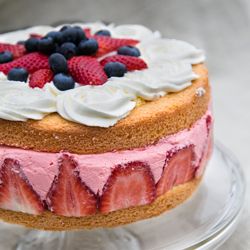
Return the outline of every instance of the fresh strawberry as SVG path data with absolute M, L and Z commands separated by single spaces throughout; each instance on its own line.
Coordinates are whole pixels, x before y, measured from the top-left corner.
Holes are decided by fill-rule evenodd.
M 78 217 L 83 216 L 90 215 L 96 212 L 97 208 L 97 198 L 93 191 L 83 182 L 79 174 L 78 166 L 74 159 L 66 153 L 63 153 L 59 160 L 59 173 L 55 178 L 53 182 L 50 190 L 47 196 L 46 201 L 51 212 L 59 215 L 68 216 L 74 216 Z
M 11 52 L 14 58 L 15 59 L 19 58 L 25 55 L 26 53 L 27 55 L 27 52 L 23 44 L 16 44 L 14 45 L 10 44 L 0 43 L 0 53 L 4 51 L 8 51 Z
M 87 29 L 84 29 L 85 34 L 89 39 L 91 36 L 91 29 L 90 28 L 86 28 Z
M 99 213 L 105 213 L 134 206 L 139 206 L 149 204 L 154 202 L 156 195 L 156 191 L 154 178 L 149 166 L 145 162 L 135 161 L 126 164 L 118 165 L 114 168 L 105 185 L 102 194 L 100 198 L 99 209 Z
M 48 61 L 49 56 L 47 55 L 42 54 L 39 52 L 34 52 L 26 55 L 11 62 L 3 64 L 0 64 L 0 71 L 1 71 L 5 74 L 7 74 L 11 69 L 16 67 L 20 67 L 25 69 L 31 74 L 40 69 L 48 69 L 50 68 L 49 63 L 49 59 Z
M 45 84 L 51 82 L 53 80 L 54 74 L 50 69 L 42 69 L 35 71 L 31 76 L 29 80 L 29 86 L 33 88 L 37 87 L 42 88 L 43 88 Z
M 191 146 L 186 147 L 179 149 L 181 148 L 174 148 L 171 150 L 167 152 L 165 166 L 164 164 L 162 176 L 156 185 L 156 197 L 158 197 L 170 190 L 173 187 L 190 181 L 193 179 L 195 172 L 195 167 L 194 162 L 195 156 L 193 148 L 192 144 Z
M 203 174 L 204 170 L 208 163 L 211 157 L 213 149 L 213 131 L 212 120 L 211 116 L 208 116 L 206 120 L 207 130 L 207 138 L 204 147 L 201 159 L 200 160 L 198 167 L 196 169 L 195 177 L 198 178 Z
M 11 158 L 6 158 L 3 163 L 1 171 L 0 192 L 0 207 L 6 209 L 26 213 L 39 215 L 43 213 L 46 209 L 44 204 L 41 199 L 30 184 L 23 171 L 18 161 Z
M 118 62 L 122 63 L 127 67 L 127 71 L 139 70 L 148 68 L 146 63 L 141 58 L 129 56 L 123 55 L 112 55 L 114 56 L 109 56 L 104 58 L 100 63 L 103 67 L 108 63 L 113 62 Z
M 38 34 L 31 34 L 29 35 L 31 39 L 33 37 L 40 39 L 44 37 L 43 36 Z
M 69 69 L 68 73 L 77 83 L 86 85 L 90 84 L 91 85 L 101 85 L 107 81 L 108 79 L 102 67 L 99 62 L 95 58 L 88 56 L 80 56 L 76 57 L 72 57 L 72 58 L 68 60 L 68 65 Z
M 131 45 L 132 46 L 136 45 L 139 41 L 131 39 L 120 39 L 114 38 L 107 36 L 106 36 L 99 35 L 91 37 L 97 40 L 99 48 L 97 52 L 94 56 L 95 57 L 100 57 L 108 53 L 113 51 L 117 51 L 120 47 L 127 45 Z

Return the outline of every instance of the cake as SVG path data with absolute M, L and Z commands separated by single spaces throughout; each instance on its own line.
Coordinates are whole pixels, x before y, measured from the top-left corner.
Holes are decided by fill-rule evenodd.
M 80 229 L 111 228 L 158 216 L 186 201 L 193 193 L 201 181 L 206 166 L 211 156 L 213 142 L 212 133 L 213 120 L 211 106 L 210 86 L 208 80 L 208 71 L 204 63 L 205 58 L 203 50 L 198 49 L 186 42 L 163 38 L 158 31 L 154 32 L 141 25 L 105 25 L 99 21 L 95 23 L 79 23 L 69 26 L 52 27 L 48 26 L 39 26 L 0 35 L 0 51 L 8 51 L 12 53 L 14 60 L 0 64 L 0 188 L 0 219 L 6 222 L 22 225 L 29 228 L 57 231 Z M 67 48 L 68 55 L 57 42 L 51 53 L 43 43 L 52 42 L 48 33 L 53 31 L 65 35 L 69 29 L 79 30 L 78 39 L 83 30 L 86 37 L 74 42 L 78 47 L 77 51 Z M 54 68 L 52 55 L 56 51 L 66 57 L 67 73 Z M 15 67 L 20 67 L 28 71 L 29 79 L 22 81 L 18 80 L 9 73 Z M 81 41 L 93 42 L 91 49 L 98 45 L 95 51 L 88 54 L 82 52 L 85 48 Z M 140 54 L 135 56 L 118 51 L 125 46 L 128 50 L 137 48 Z M 114 75 L 109 75 L 106 64 L 115 72 L 115 67 L 125 67 L 125 71 L 120 75 L 121 68 Z M 39 49 L 33 51 L 27 42 L 31 37 Z M 68 77 L 63 84 L 55 78 L 60 74 Z M 69 78 L 71 86 L 63 89 Z M 64 41 L 73 42 L 68 34 Z M 16 43 L 20 40 L 26 40 L 25 44 Z M 57 38 L 52 37 L 54 44 Z M 117 66 L 110 66 L 113 62 Z

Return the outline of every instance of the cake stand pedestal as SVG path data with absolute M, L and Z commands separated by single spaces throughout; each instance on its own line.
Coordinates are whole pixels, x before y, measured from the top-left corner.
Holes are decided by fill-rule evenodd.
M 216 142 L 211 160 L 205 173 L 204 178 L 194 195 L 181 205 L 175 209 L 158 217 L 134 223 L 129 225 L 111 229 L 100 229 L 64 232 L 53 232 L 36 230 L 32 230 L 26 235 L 22 236 L 16 249 L 19 250 L 70 250 L 152 250 L 167 250 L 165 249 L 178 250 L 183 249 L 190 250 L 197 249 L 202 250 L 209 249 L 214 250 L 222 244 L 232 233 L 236 227 L 243 203 L 245 192 L 245 178 L 241 167 L 235 157 L 223 146 L 220 143 Z

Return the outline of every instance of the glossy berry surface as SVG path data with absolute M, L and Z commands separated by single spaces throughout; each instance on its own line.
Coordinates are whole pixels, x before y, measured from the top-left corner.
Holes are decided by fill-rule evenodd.
M 75 42 L 76 46 L 77 45 L 82 41 L 88 40 L 87 39 L 87 37 L 85 33 L 81 27 L 75 26 L 77 27 L 72 27 L 76 30 L 77 34 L 77 38 Z
M 72 77 L 63 73 L 60 73 L 55 75 L 53 80 L 54 84 L 57 88 L 58 89 L 62 91 L 68 90 L 69 89 L 73 89 L 75 86 L 75 82 Z
M 139 57 L 141 55 L 139 50 L 136 47 L 132 46 L 125 46 L 121 47 L 118 51 L 118 54 L 121 55 L 126 55 L 135 57 Z
M 29 53 L 38 51 L 38 43 L 39 39 L 34 37 L 32 37 L 28 39 L 25 41 L 25 48 Z
M 54 42 L 60 45 L 63 43 L 63 37 L 61 32 L 53 31 L 51 32 L 50 32 L 44 37 L 49 37 L 53 38 Z
M 79 55 L 86 55 L 90 56 L 95 54 L 98 50 L 99 46 L 98 48 L 98 43 L 95 39 L 89 38 L 89 39 L 85 41 L 81 41 L 78 46 L 78 51 Z
M 17 67 L 18 68 L 14 68 L 9 71 L 7 75 L 8 80 L 15 81 L 21 81 L 26 82 L 28 77 L 28 73 L 29 74 L 27 70 L 26 69 Z
M 56 47 L 55 48 L 55 43 L 52 37 L 44 37 L 40 39 L 39 40 L 37 44 L 38 50 L 42 53 L 46 54 L 50 54 L 54 52 Z
M 67 60 L 71 58 L 76 55 L 77 48 L 75 44 L 70 42 L 66 42 L 62 44 L 58 51 L 59 51 L 59 53 L 63 55 Z
M 111 62 L 109 63 L 104 66 L 104 70 L 106 74 L 108 77 L 109 78 L 113 76 L 117 77 L 121 77 L 124 76 L 125 73 L 127 73 L 127 69 L 125 65 L 119 62 Z
M 97 32 L 93 35 L 97 35 L 108 36 L 110 37 L 111 35 L 109 31 L 107 30 L 101 30 Z
M 54 74 L 63 73 L 67 74 L 68 70 L 68 65 L 67 61 L 65 57 L 59 53 L 53 53 L 49 58 L 49 64 L 51 69 Z
M 8 51 L 4 51 L 0 53 L 0 64 L 1 64 L 13 61 L 14 59 L 13 54 Z
M 61 30 L 62 35 L 64 43 L 65 42 L 70 42 L 75 43 L 77 39 L 77 33 L 76 29 L 73 28 L 69 26 L 64 26 Z

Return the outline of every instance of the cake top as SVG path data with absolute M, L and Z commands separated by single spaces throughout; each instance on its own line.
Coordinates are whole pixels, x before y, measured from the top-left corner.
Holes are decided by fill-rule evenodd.
M 65 63 L 67 70 L 63 69 L 57 73 L 53 66 L 53 60 L 51 52 L 45 51 L 41 44 L 39 52 L 26 52 L 24 45 L 18 45 L 18 53 L 13 53 L 14 58 L 20 57 L 12 61 L 0 65 L 0 118 L 15 121 L 26 121 L 30 119 L 40 120 L 46 115 L 57 111 L 61 116 L 67 120 L 91 126 L 108 127 L 113 125 L 122 118 L 127 116 L 140 99 L 151 101 L 155 100 L 171 92 L 178 92 L 191 85 L 191 81 L 200 77 L 193 72 L 192 65 L 203 62 L 205 58 L 204 52 L 185 42 L 172 39 L 161 38 L 159 31 L 153 32 L 142 25 L 125 25 L 115 26 L 111 24 L 107 26 L 100 22 L 94 23 L 79 23 L 71 25 L 71 27 L 80 27 L 85 36 L 82 41 L 93 42 L 88 50 L 93 50 L 91 54 L 86 54 L 84 50 L 86 45 L 82 42 L 74 42 L 77 44 L 78 55 L 71 55 L 65 54 L 64 43 L 56 50 L 64 55 L 60 61 Z M 59 31 L 64 34 L 62 25 L 55 28 L 48 26 L 38 26 L 27 29 L 0 35 L 0 51 L 10 50 L 11 44 L 15 44 L 21 40 L 25 40 L 31 37 L 38 39 L 51 40 L 42 38 L 52 31 Z M 10 68 L 21 67 L 27 70 L 30 76 L 27 80 L 28 84 L 24 82 L 10 80 Z M 116 52 L 122 47 L 132 49 L 134 54 L 140 52 L 134 56 L 128 55 L 124 52 Z M 63 81 L 67 83 L 69 87 L 64 88 L 56 77 L 63 73 L 67 73 L 68 75 L 63 74 Z M 41 77 L 46 84 L 40 85 L 35 82 L 41 82 Z M 44 71 L 37 76 L 39 69 Z M 111 64 L 115 62 L 115 67 Z

